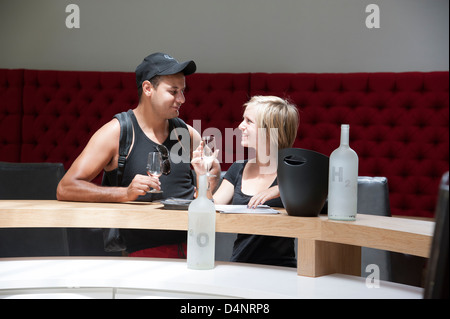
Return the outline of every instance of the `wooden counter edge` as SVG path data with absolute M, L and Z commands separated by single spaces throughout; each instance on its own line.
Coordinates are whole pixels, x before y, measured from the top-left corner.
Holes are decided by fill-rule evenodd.
M 328 220 L 327 216 L 311 217 L 304 217 L 288 216 L 284 210 L 280 209 L 281 214 L 271 215 L 229 214 L 217 214 L 216 232 L 243 233 L 290 237 L 381 249 L 428 257 L 434 229 L 434 222 L 359 214 L 355 222 L 342 222 Z M 140 202 L 124 203 L 89 203 L 54 201 L 41 201 L 37 200 L 11 201 L 0 200 L 0 227 L 64 227 L 157 229 L 178 230 L 187 230 L 188 216 L 186 211 L 166 210 L 158 203 L 144 203 Z

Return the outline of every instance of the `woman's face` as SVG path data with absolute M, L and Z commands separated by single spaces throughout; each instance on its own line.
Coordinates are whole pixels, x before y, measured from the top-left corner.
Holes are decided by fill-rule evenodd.
M 257 149 L 257 136 L 258 128 L 256 122 L 256 109 L 254 105 L 250 105 L 246 107 L 243 117 L 243 120 L 238 127 L 242 133 L 241 146 L 246 147 Z

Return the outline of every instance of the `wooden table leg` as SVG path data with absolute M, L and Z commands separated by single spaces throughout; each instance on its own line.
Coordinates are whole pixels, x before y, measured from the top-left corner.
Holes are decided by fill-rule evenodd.
M 311 239 L 298 239 L 298 264 L 297 269 L 298 275 L 312 277 L 317 277 L 334 273 L 339 273 L 360 276 L 361 274 L 361 247 L 357 246 L 322 241 Z

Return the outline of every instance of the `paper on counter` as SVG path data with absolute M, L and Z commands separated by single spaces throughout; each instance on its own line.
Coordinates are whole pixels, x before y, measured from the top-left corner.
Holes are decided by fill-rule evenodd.
M 221 213 L 243 214 L 276 214 L 280 213 L 278 211 L 271 208 L 270 206 L 266 205 L 259 205 L 255 208 L 249 208 L 248 209 L 246 205 L 215 205 L 215 209 Z

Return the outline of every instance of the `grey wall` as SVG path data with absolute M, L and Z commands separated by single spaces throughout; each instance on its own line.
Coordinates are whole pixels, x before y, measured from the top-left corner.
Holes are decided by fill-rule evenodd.
M 449 0 L 193 0 L 126 0 L 0 0 L 0 68 L 58 69 L 63 70 L 133 71 L 145 55 L 157 51 L 168 52 L 180 60 L 193 59 L 197 62 L 199 72 L 340 72 L 419 71 L 449 70 Z M 378 4 L 380 9 L 380 29 L 368 29 L 365 24 L 367 14 L 365 10 L 369 3 Z M 80 9 L 80 29 L 67 29 L 65 22 L 67 16 L 66 5 L 76 3 Z

